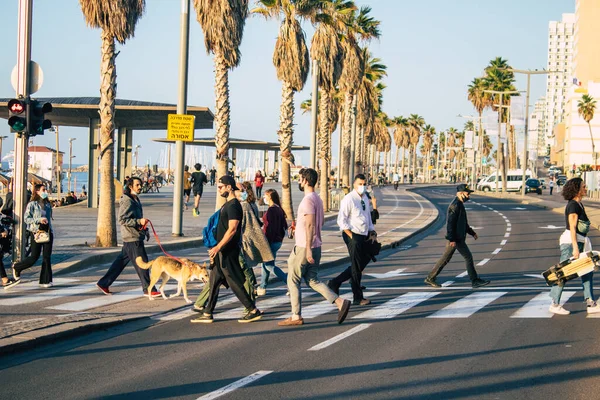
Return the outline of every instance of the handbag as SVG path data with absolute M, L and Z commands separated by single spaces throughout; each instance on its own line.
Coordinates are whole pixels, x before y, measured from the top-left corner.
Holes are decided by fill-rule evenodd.
M 590 227 L 590 223 L 591 222 L 587 221 L 578 220 L 577 227 L 577 231 L 581 234 L 586 235 L 589 233 Z
M 47 231 L 43 231 L 39 230 L 34 234 L 34 239 L 36 243 L 40 244 L 47 243 L 50 241 L 50 236 L 48 232 Z

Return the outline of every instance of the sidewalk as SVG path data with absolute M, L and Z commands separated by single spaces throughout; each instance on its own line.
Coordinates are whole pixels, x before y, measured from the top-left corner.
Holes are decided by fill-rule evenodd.
M 103 329 L 127 321 L 150 319 L 161 321 L 185 318 L 193 314 L 188 304 L 180 297 L 168 300 L 158 299 L 151 301 L 143 297 L 137 276 L 131 267 L 126 268 L 123 274 L 111 288 L 116 293 L 111 296 L 105 296 L 95 287 L 95 283 L 108 267 L 108 262 L 89 261 L 89 257 L 82 259 L 78 266 L 64 268 L 56 275 L 54 288 L 42 290 L 37 286 L 37 273 L 26 272 L 23 279 L 29 280 L 8 291 L 0 290 L 0 352 L 5 353 L 99 329 Z M 385 248 L 389 248 L 426 229 L 438 219 L 438 210 L 422 197 L 403 188 L 398 191 L 388 188 L 376 189 L 380 214 L 376 227 L 379 238 Z M 323 246 L 322 269 L 343 264 L 348 260 L 347 251 L 332 213 L 323 230 Z M 188 250 L 175 251 L 173 255 L 200 260 L 206 259 L 206 249 L 196 247 Z M 286 239 L 277 257 L 277 264 L 285 270 L 288 256 L 293 247 L 293 241 Z M 193 300 L 199 294 L 200 286 L 196 281 L 188 285 L 189 298 Z M 230 301 L 229 291 L 222 291 L 219 309 L 223 310 L 226 304 L 235 304 L 236 300 Z M 145 207 L 146 214 L 152 219 L 163 218 L 169 221 L 170 215 L 153 217 L 154 209 Z M 174 293 L 177 281 L 171 280 L 166 288 L 167 295 Z M 269 296 L 259 298 L 258 307 L 268 307 Z M 201 226 L 205 218 L 188 218 L 194 225 Z M 268 291 L 278 292 L 285 289 L 281 286 L 270 285 Z M 257 279 L 261 280 L 259 268 L 255 268 Z M 144 198 L 144 204 L 150 203 L 149 198 Z M 302 193 L 294 193 L 295 198 Z

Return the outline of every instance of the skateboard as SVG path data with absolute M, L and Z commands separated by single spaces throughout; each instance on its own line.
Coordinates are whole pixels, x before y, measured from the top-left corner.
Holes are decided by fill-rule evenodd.
M 599 270 L 600 252 L 594 251 L 581 253 L 579 259 L 572 259 L 566 260 L 551 267 L 542 274 L 545 279 L 549 287 L 557 284 L 563 284 L 568 281 L 577 277 L 580 277 L 596 270 Z

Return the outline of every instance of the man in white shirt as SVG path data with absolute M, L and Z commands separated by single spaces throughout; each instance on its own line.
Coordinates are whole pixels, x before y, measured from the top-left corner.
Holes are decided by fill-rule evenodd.
M 334 292 L 339 293 L 339 288 L 345 281 L 350 280 L 355 305 L 366 305 L 370 304 L 370 300 L 364 298 L 361 286 L 362 272 L 370 260 L 370 256 L 366 250 L 366 245 L 368 240 L 375 241 L 377 236 L 372 221 L 370 210 L 370 201 L 366 194 L 365 186 L 366 182 L 366 177 L 362 174 L 357 174 L 354 180 L 352 192 L 346 195 L 341 202 L 337 222 L 342 232 L 342 235 L 348 249 L 351 263 L 349 267 L 334 279 L 328 281 L 328 285 Z

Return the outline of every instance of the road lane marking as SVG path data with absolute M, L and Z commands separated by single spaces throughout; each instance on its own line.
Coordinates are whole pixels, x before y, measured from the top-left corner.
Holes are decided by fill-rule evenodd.
M 447 281 L 443 283 L 442 282 L 442 287 L 446 287 L 451 285 L 456 282 L 454 281 L 451 280 Z
M 507 227 L 511 227 L 512 226 L 510 222 L 507 222 L 506 226 L 507 224 Z
M 173 321 L 183 319 L 187 317 L 195 315 L 199 315 L 199 313 L 192 310 L 190 305 L 190 308 L 186 307 L 185 309 L 181 310 L 176 310 L 171 312 L 163 313 L 158 314 L 151 317 L 152 320 L 161 321 Z M 239 301 L 235 295 L 231 295 L 222 299 L 218 299 L 217 306 L 223 306 L 231 304 Z
M 35 290 L 41 290 L 41 289 L 37 280 L 32 281 L 23 282 L 9 289 L 0 291 L 0 298 L 4 296 L 8 296 L 26 291 Z M 65 278 L 54 278 L 53 281 L 54 287 L 51 291 L 56 291 L 56 289 L 61 287 L 65 284 L 79 282 L 79 279 Z M 1 305 L 2 300 L 0 300 Z
M 290 302 L 290 297 L 285 295 L 275 297 L 263 300 L 259 297 L 256 303 L 256 307 L 262 311 L 276 307 Z M 223 320 L 232 319 L 238 319 L 242 315 L 244 310 L 242 306 L 238 308 L 231 309 L 215 315 L 215 319 Z M 302 297 L 303 299 L 316 293 L 317 292 L 311 291 L 306 290 L 302 292 Z
M 552 300 L 548 294 L 544 292 L 539 294 L 514 313 L 510 318 L 551 318 L 554 314 L 549 311 L 549 308 L 552 303 Z M 564 300 L 563 304 L 567 302 L 569 298 L 576 293 L 573 291 L 564 291 L 561 296 Z
M 495 249 L 492 253 L 493 255 L 497 255 L 502 249 L 503 248 L 499 248 Z
M 467 318 L 479 310 L 508 292 L 476 292 L 449 305 L 426 318 Z
M 486 263 L 490 261 L 490 259 L 488 258 L 486 258 L 482 260 L 476 265 L 478 266 L 482 266 L 486 264 Z
M 303 319 L 311 319 L 335 310 L 338 308 L 333 304 L 326 300 L 322 301 L 302 309 L 301 313 Z M 340 297 L 344 299 L 352 301 L 353 297 L 353 293 L 349 292 L 341 295 Z M 380 294 L 380 292 L 366 292 L 362 294 L 365 297 L 371 297 Z M 282 319 L 289 318 L 292 314 L 286 313 L 278 317 Z
M 468 271 L 464 271 L 464 272 L 456 276 L 456 278 L 462 278 L 468 275 Z
M 502 240 L 500 244 L 502 246 L 506 245 L 507 241 L 508 240 Z
M 4 299 L 0 299 L 0 306 L 11 306 L 29 304 L 37 302 L 54 300 L 62 297 L 82 295 L 83 294 L 94 290 L 98 290 L 95 283 L 88 283 L 80 285 L 58 289 L 43 289 L 42 292 L 30 295 Z
M 271 374 L 274 371 L 269 371 L 261 370 L 249 376 L 234 382 L 222 388 L 207 394 L 198 398 L 197 400 L 210 400 L 215 399 L 230 393 L 236 390 L 262 378 L 267 375 Z
M 328 340 L 314 346 L 308 349 L 308 351 L 317 351 L 323 349 L 332 345 L 354 334 L 364 330 L 370 327 L 372 325 L 367 323 L 363 323 L 347 331 Z
M 510 233 L 506 232 L 508 233 L 505 233 L 504 237 L 506 238 L 510 237 Z
M 351 319 L 390 319 L 431 298 L 441 293 L 439 292 L 410 292 L 395 298 L 383 304 L 355 316 Z
M 513 228 L 507 227 L 506 230 L 506 232 L 510 232 L 512 229 Z

